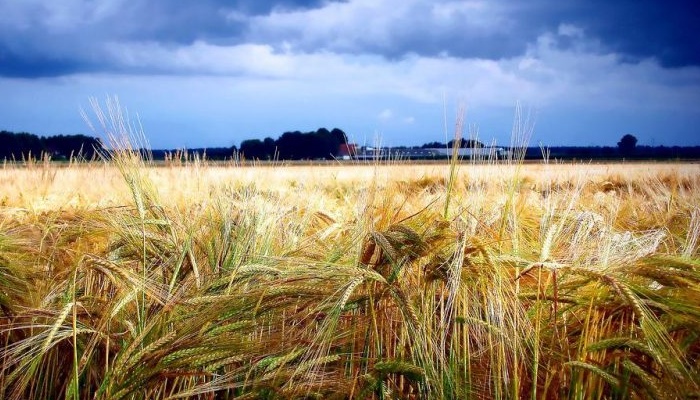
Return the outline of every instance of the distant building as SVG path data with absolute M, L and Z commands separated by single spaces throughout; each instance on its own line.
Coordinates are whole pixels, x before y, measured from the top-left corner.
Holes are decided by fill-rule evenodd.
M 347 160 L 357 158 L 357 148 L 356 144 L 352 143 L 344 143 L 339 146 L 338 155 L 341 159 Z
M 453 156 L 453 151 L 456 150 L 457 156 L 461 158 L 490 160 L 493 159 L 503 159 L 507 157 L 507 150 L 501 147 L 496 147 L 492 146 L 477 148 L 460 148 L 454 149 L 450 148 L 406 148 L 402 147 L 394 148 L 385 148 L 365 147 L 363 146 L 356 150 L 352 158 L 363 160 L 372 159 L 384 159 L 388 158 L 393 159 L 446 159 Z
M 476 147 L 456 148 L 457 156 L 464 158 L 477 159 L 501 159 L 506 157 L 507 151 L 501 147 L 490 146 L 486 147 Z M 433 151 L 442 157 L 451 157 L 455 149 L 451 148 L 430 148 L 432 149 L 425 149 Z

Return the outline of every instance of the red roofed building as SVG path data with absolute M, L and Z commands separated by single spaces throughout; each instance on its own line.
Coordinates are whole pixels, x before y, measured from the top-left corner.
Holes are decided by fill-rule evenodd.
M 352 143 L 344 143 L 339 146 L 338 153 L 339 158 L 346 159 L 351 159 L 356 157 L 357 153 L 357 151 L 356 144 Z

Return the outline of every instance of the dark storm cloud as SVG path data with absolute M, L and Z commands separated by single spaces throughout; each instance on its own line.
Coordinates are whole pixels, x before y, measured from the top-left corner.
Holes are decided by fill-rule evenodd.
M 76 71 L 87 71 L 99 69 L 99 66 L 93 65 L 89 63 L 69 60 L 59 60 L 40 58 L 33 58 L 29 57 L 23 58 L 15 55 L 6 57 L 0 53 L 0 76 L 19 78 L 28 78 L 55 77 L 73 73 Z
M 378 12 L 389 16 L 376 16 L 381 22 L 372 21 L 374 16 L 360 16 L 349 29 L 348 36 L 354 36 L 354 40 L 334 37 L 335 27 L 331 27 L 327 33 L 327 40 L 322 36 L 314 38 L 312 46 L 323 47 L 328 44 L 330 50 L 380 54 L 390 59 L 396 59 L 412 54 L 423 56 L 449 56 L 463 58 L 499 59 L 523 54 L 529 43 L 537 37 L 535 33 L 524 35 L 513 33 L 530 30 L 527 26 L 519 27 L 509 8 L 494 1 L 485 8 L 465 6 L 468 2 L 434 1 L 410 1 L 405 4 L 392 10 L 390 6 Z M 290 37 L 284 34 L 280 37 L 286 41 L 290 41 Z M 383 25 L 383 28 L 377 28 L 372 25 Z
M 167 46 L 187 45 L 199 40 L 214 44 L 238 44 L 243 39 L 241 35 L 247 28 L 247 19 L 255 15 L 263 15 L 274 10 L 301 10 L 320 6 L 326 2 L 322 0 L 282 0 L 270 1 L 248 0 L 199 0 L 195 2 L 175 2 L 168 0 L 143 0 L 124 2 L 118 0 L 90 1 L 71 1 L 47 3 L 29 0 L 24 2 L 0 2 L 0 76 L 23 77 L 48 77 L 81 72 L 95 71 L 122 72 L 136 70 L 119 65 L 107 48 L 115 43 L 157 43 Z
M 536 7 L 521 9 L 525 21 L 540 21 L 536 29 L 551 28 L 562 22 L 574 24 L 583 29 L 588 37 L 598 40 L 605 50 L 619 53 L 626 61 L 633 62 L 652 57 L 656 58 L 664 67 L 679 67 L 693 65 L 700 65 L 700 10 L 696 0 L 670 0 L 666 1 L 652 0 L 577 0 L 564 3 L 540 4 Z
M 331 1 L 317 0 L 287 0 L 269 1 L 247 0 L 240 0 L 233 3 L 236 3 L 236 8 L 240 11 L 254 15 L 266 14 L 275 9 L 285 10 L 289 11 L 294 10 L 316 8 L 330 2 Z M 347 0 L 340 0 L 341 2 Z
M 655 57 L 663 67 L 700 66 L 700 36 L 696 32 L 700 19 L 692 0 L 627 0 L 607 1 L 601 0 L 533 1 L 506 0 L 485 2 L 436 0 L 432 1 L 409 0 L 394 4 L 378 1 L 369 8 L 377 12 L 348 19 L 343 15 L 324 14 L 331 22 L 310 19 L 316 14 L 298 11 L 320 10 L 334 3 L 336 12 L 353 12 L 353 1 L 301 0 L 203 0 L 187 2 L 174 2 L 169 0 L 99 1 L 78 0 L 49 2 L 28 0 L 0 3 L 0 75 L 18 77 L 55 76 L 85 71 L 144 72 L 145 66 L 125 65 L 109 48 L 116 43 L 154 43 L 164 47 L 176 48 L 200 41 L 216 45 L 233 45 L 250 42 L 313 52 L 320 50 L 361 54 L 378 54 L 393 60 L 411 54 L 423 56 L 445 55 L 462 58 L 502 59 L 522 55 L 542 34 L 556 32 L 563 23 L 581 28 L 585 39 L 598 44 L 596 51 L 617 53 L 623 61 L 634 63 L 646 58 Z M 555 44 L 561 48 L 577 46 L 580 38 L 560 36 Z M 163 60 L 160 72 L 168 70 L 167 60 Z
M 289 41 L 298 40 L 298 45 L 308 50 L 325 46 L 329 49 L 362 53 L 369 50 L 395 58 L 411 53 L 425 56 L 446 55 L 464 58 L 502 59 L 520 55 L 544 33 L 557 31 L 563 23 L 581 28 L 588 40 L 598 43 L 599 51 L 618 53 L 623 60 L 635 62 L 645 58 L 655 58 L 665 67 L 700 65 L 700 12 L 692 0 L 659 1 L 655 0 L 570 0 L 566 1 L 536 0 L 525 2 L 517 0 L 504 0 L 496 2 L 472 2 L 474 7 L 455 7 L 446 15 L 437 18 L 436 11 L 457 4 L 469 4 L 469 1 L 459 2 L 441 1 L 411 2 L 411 10 L 388 22 L 385 28 L 390 37 L 380 40 L 370 34 L 359 36 L 352 41 L 335 41 L 320 37 L 305 37 L 303 26 L 278 32 L 281 40 Z M 580 41 L 560 36 L 555 44 L 561 48 L 578 46 Z M 370 17 L 365 25 L 352 28 L 362 30 L 373 22 Z M 326 31 L 331 37 L 336 28 Z
M 205 40 L 210 42 L 225 41 L 235 42 L 240 39 L 240 35 L 247 27 L 247 17 L 266 14 L 276 9 L 289 10 L 309 9 L 324 4 L 323 0 L 283 0 L 267 1 L 245 0 L 200 0 L 192 2 L 174 2 L 170 0 L 140 0 L 127 7 L 125 12 L 114 16 L 108 24 L 118 27 L 123 26 L 119 34 L 129 39 L 165 42 L 190 43 L 196 40 Z M 233 14 L 238 14 L 241 18 L 229 18 Z
M 29 77 L 54 76 L 79 72 L 96 71 L 113 71 L 121 69 L 113 58 L 108 56 L 108 46 L 118 42 L 157 42 L 167 44 L 189 43 L 195 40 L 237 35 L 241 30 L 240 24 L 227 20 L 225 13 L 216 1 L 182 2 L 175 7 L 170 3 L 161 0 L 132 2 L 116 5 L 111 9 L 100 9 L 95 2 L 68 2 L 62 10 L 56 4 L 46 5 L 28 2 L 24 4 L 19 2 L 0 5 L 0 13 L 5 14 L 0 19 L 0 73 L 6 76 Z

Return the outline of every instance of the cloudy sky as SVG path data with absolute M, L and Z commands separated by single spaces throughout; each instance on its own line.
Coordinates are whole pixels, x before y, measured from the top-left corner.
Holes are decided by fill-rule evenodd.
M 700 14 L 694 0 L 461 0 L 191 0 L 0 0 L 0 129 L 45 134 L 92 133 L 79 114 L 82 107 L 90 114 L 90 97 L 117 96 L 132 118 L 137 114 L 153 148 L 238 145 L 242 139 L 279 135 L 285 131 L 341 127 L 356 143 L 373 142 L 378 136 L 384 145 L 412 145 L 445 140 L 445 114 L 450 136 L 460 108 L 470 129 L 486 142 L 509 143 L 515 105 L 520 102 L 536 119 L 531 145 L 615 145 L 623 134 L 633 133 L 643 145 L 700 145 Z

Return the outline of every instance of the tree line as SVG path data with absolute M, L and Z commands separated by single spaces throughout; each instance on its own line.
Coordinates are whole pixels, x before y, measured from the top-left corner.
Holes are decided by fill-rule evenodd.
M 320 128 L 315 131 L 306 132 L 294 131 L 285 132 L 276 139 L 271 138 L 242 140 L 240 146 L 188 149 L 186 154 L 194 155 L 211 160 L 226 160 L 237 156 L 249 160 L 305 160 L 332 159 L 341 156 L 342 145 L 347 143 L 347 136 L 343 130 L 336 128 L 329 130 L 325 128 Z M 66 160 L 72 157 L 95 158 L 98 152 L 105 150 L 100 139 L 82 134 L 41 137 L 37 135 L 25 132 L 15 133 L 3 130 L 0 134 L 0 160 L 20 160 L 48 155 L 54 160 Z M 563 159 L 615 159 L 619 158 L 642 159 L 700 159 L 700 147 L 691 147 L 637 146 L 637 137 L 627 134 L 622 137 L 615 147 L 571 146 L 551 147 L 546 149 L 548 157 Z M 158 160 L 172 158 L 174 154 L 182 154 L 176 150 L 143 150 L 145 156 Z M 445 142 L 431 142 L 410 148 L 451 148 L 456 145 L 455 141 Z M 535 147 L 525 149 L 525 159 L 538 159 L 543 157 L 543 149 Z M 481 148 L 485 145 L 475 139 L 461 140 L 458 146 L 469 148 Z
M 339 155 L 341 145 L 348 141 L 345 132 L 337 128 L 330 130 L 321 127 L 317 131 L 308 132 L 292 131 L 284 133 L 276 139 L 269 138 L 244 140 L 240 146 L 192 149 L 188 150 L 186 154 L 204 156 L 211 160 L 229 159 L 237 155 L 246 159 L 271 160 L 331 159 Z M 0 160 L 20 160 L 48 155 L 55 161 L 80 156 L 89 159 L 96 157 L 99 151 L 105 150 L 100 139 L 84 135 L 60 135 L 44 137 L 24 132 L 16 133 L 2 130 L 0 134 Z M 180 153 L 176 150 L 152 150 L 141 149 L 144 154 L 156 160 L 161 160 Z
M 96 156 L 96 149 L 102 149 L 102 142 L 97 138 L 80 134 L 72 135 L 58 135 L 45 137 L 41 137 L 34 134 L 23 132 L 15 133 L 4 130 L 0 132 L 0 160 L 18 160 L 41 157 L 47 155 L 55 160 L 68 159 L 72 157 L 83 157 L 90 160 Z

